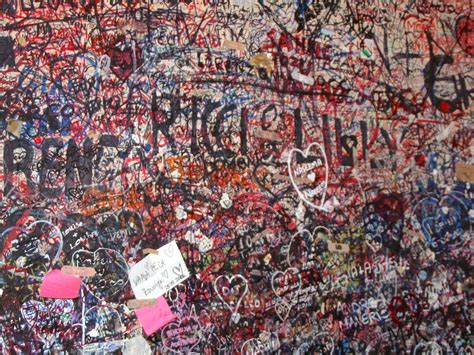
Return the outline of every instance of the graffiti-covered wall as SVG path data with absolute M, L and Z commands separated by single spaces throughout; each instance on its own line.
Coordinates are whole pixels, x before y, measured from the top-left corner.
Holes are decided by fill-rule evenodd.
M 334 354 L 413 353 L 471 354 L 472 286 L 473 163 L 474 23 L 471 0 L 0 0 L 0 349 L 2 354 Z

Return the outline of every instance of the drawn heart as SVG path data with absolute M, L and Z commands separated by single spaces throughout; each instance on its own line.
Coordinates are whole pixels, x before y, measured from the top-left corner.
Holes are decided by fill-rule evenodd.
M 193 316 L 185 316 L 178 321 L 167 324 L 162 330 L 161 334 L 163 346 L 171 352 L 181 354 L 188 354 L 200 343 L 202 336 L 202 328 L 197 318 Z
M 306 228 L 296 233 L 291 237 L 287 250 L 287 263 L 289 267 L 294 267 L 300 270 L 306 270 L 314 266 L 322 270 L 325 263 L 322 260 L 322 255 L 325 254 L 328 256 L 328 240 L 320 237 L 318 233 L 322 232 L 325 234 L 330 235 L 331 233 L 329 229 L 323 226 L 317 226 L 311 234 Z
M 375 200 L 373 204 L 374 211 L 385 221 L 389 228 L 393 228 L 395 224 L 403 224 L 404 213 L 403 198 L 401 195 L 394 193 L 386 194 L 380 193 Z
M 174 254 L 174 243 L 169 243 L 164 249 L 163 247 L 166 256 L 169 258 L 172 258 Z
M 289 177 L 285 176 L 286 170 L 286 165 L 281 168 L 274 164 L 261 163 L 255 167 L 254 174 L 256 183 L 263 189 L 275 197 L 279 197 L 283 195 L 292 188 L 291 181 Z
M 120 254 L 114 250 L 105 248 L 99 248 L 93 252 L 82 250 L 74 252 L 72 258 L 73 266 L 93 267 L 97 273 L 92 277 L 86 277 L 83 280 L 89 290 L 97 297 L 102 299 L 116 295 L 119 291 L 123 289 L 128 281 L 128 264 Z
M 313 250 L 312 252 L 313 244 L 313 237 L 309 231 L 305 229 L 299 231 L 292 236 L 289 243 L 287 251 L 287 263 L 289 267 L 293 267 L 301 269 L 305 268 L 308 264 L 312 258 Z
M 281 302 L 283 303 L 275 303 L 275 311 L 280 319 L 281 321 L 285 321 L 288 317 L 290 313 L 291 309 L 291 305 L 290 305 L 285 302 Z
M 74 343 L 74 339 L 80 338 L 81 327 L 76 324 L 72 324 L 74 319 L 81 317 L 74 309 L 74 304 L 72 300 L 65 300 L 61 299 L 45 303 L 34 300 L 27 301 L 21 305 L 21 314 L 26 323 L 37 339 L 44 344 L 45 347 L 51 347 L 58 339 L 50 329 L 54 329 L 62 334 L 61 343 Z
M 469 199 L 461 194 L 449 194 L 440 198 L 430 197 L 420 200 L 413 209 L 413 214 L 411 221 L 415 228 L 420 230 L 423 234 L 426 242 L 432 251 L 436 253 L 445 252 L 450 249 L 459 247 L 466 242 L 466 231 L 472 232 L 469 221 Z
M 418 320 L 420 320 L 421 308 L 417 297 L 413 293 L 409 293 L 401 296 L 394 296 L 390 302 L 388 306 L 389 315 L 394 323 L 400 328 L 405 327 L 411 329 Z
M 472 33 L 474 32 L 474 20 L 468 16 L 464 15 L 459 17 L 456 22 L 456 37 L 458 42 L 460 46 L 465 52 L 471 56 L 474 56 L 474 42 Z
M 109 306 L 99 305 L 101 306 L 94 306 L 86 311 L 84 315 L 86 342 L 90 343 L 97 342 L 101 339 L 113 337 L 125 331 L 125 327 L 122 321 L 122 316 L 120 312 L 114 308 Z
M 300 355 L 311 353 L 322 354 L 327 354 L 332 355 L 334 350 L 334 340 L 330 337 L 328 333 L 323 332 L 315 335 L 313 339 L 309 339 L 307 340 L 299 346 L 295 354 Z
M 283 302 L 290 306 L 294 303 L 297 302 L 297 298 L 302 286 L 301 276 L 297 268 L 290 267 L 284 271 L 277 271 L 273 273 L 271 281 L 273 291 L 278 298 Z
M 241 348 L 241 354 L 245 355 L 252 354 L 258 354 L 263 353 L 264 349 L 264 346 L 260 339 L 256 338 L 252 338 L 244 342 Z
M 413 351 L 413 355 L 424 354 L 440 354 L 447 353 L 447 352 L 441 345 L 436 342 L 432 341 L 427 342 L 421 341 L 415 347 Z
M 173 288 L 166 292 L 166 299 L 172 302 L 173 303 L 182 301 L 185 297 L 187 290 L 187 285 L 185 284 L 178 284 Z
M 142 63 L 141 49 L 136 45 L 131 45 L 123 46 L 118 46 L 114 47 L 107 53 L 110 58 L 110 69 L 116 76 L 122 80 L 126 80 Z
M 22 269 L 29 274 L 41 277 L 49 270 L 54 262 L 61 253 L 63 245 L 63 238 L 60 229 L 55 225 L 45 220 L 38 220 L 25 226 L 19 227 L 15 226 L 7 229 L 0 235 L 0 242 L 1 258 L 4 263 L 8 265 L 15 265 L 16 268 Z
M 229 278 L 229 277 L 225 275 L 221 275 L 217 277 L 214 283 L 214 288 L 217 294 L 220 299 L 229 309 L 233 314 L 236 314 L 241 303 L 248 291 L 248 282 L 241 274 L 236 274 Z
M 59 324 L 65 326 L 71 322 L 73 318 L 74 304 L 72 300 L 58 299 L 53 302 L 48 303 L 47 305 L 40 301 L 32 300 L 23 303 L 21 307 L 21 315 L 30 328 L 34 328 L 46 326 L 52 326 L 51 320 L 56 318 L 58 316 L 57 320 Z
M 183 269 L 181 264 L 177 265 L 179 266 L 173 266 L 172 269 L 173 273 L 180 279 L 186 278 L 185 277 L 185 273 L 184 275 Z
M 312 143 L 307 148 L 305 152 L 295 148 L 290 151 L 288 162 L 288 170 L 292 184 L 301 199 L 307 204 L 315 208 L 326 212 L 330 211 L 330 204 L 325 204 L 328 181 L 329 169 L 325 152 L 322 146 L 317 143 Z

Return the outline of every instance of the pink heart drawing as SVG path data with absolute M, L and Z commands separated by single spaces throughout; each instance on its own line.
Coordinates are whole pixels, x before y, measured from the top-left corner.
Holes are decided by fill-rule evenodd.
M 162 330 L 161 334 L 163 345 L 166 349 L 174 353 L 183 354 L 189 353 L 200 343 L 202 336 L 202 328 L 196 316 L 185 316 L 178 321 L 167 324 Z
M 288 170 L 291 181 L 299 197 L 308 205 L 322 211 L 329 212 L 330 206 L 325 204 L 328 182 L 329 169 L 326 155 L 322 146 L 318 143 L 311 143 L 304 152 L 295 148 L 290 151 L 288 159 Z

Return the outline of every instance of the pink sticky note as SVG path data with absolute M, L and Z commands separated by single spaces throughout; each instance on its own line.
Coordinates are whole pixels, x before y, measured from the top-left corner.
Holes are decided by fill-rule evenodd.
M 156 306 L 147 307 L 143 307 L 135 310 L 136 315 L 142 326 L 147 336 L 152 334 L 176 318 L 176 315 L 173 314 L 168 305 L 165 298 L 161 295 L 157 300 Z
M 53 298 L 70 299 L 79 297 L 80 288 L 81 284 L 81 279 L 75 276 L 69 275 L 63 273 L 59 270 L 55 269 L 47 273 L 43 279 L 40 289 L 40 296 L 42 297 Z

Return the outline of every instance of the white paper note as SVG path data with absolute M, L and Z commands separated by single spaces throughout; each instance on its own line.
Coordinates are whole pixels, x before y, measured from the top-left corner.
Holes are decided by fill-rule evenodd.
M 304 75 L 299 72 L 295 70 L 294 70 L 291 72 L 291 76 L 293 79 L 308 85 L 314 85 L 314 79 L 311 77 Z
M 150 254 L 130 268 L 129 279 L 136 299 L 142 299 L 157 298 L 188 278 L 189 272 L 185 264 L 179 249 L 175 241 L 173 241 L 158 249 L 158 254 Z

